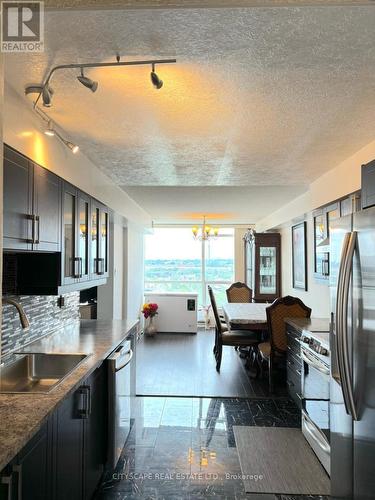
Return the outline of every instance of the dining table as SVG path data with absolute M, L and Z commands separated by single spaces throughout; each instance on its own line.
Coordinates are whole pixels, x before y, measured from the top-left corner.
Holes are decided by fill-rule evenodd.
M 228 325 L 231 329 L 263 330 L 262 331 L 267 330 L 267 324 L 266 309 L 271 304 L 265 303 L 224 303 L 222 307 L 225 320 Z

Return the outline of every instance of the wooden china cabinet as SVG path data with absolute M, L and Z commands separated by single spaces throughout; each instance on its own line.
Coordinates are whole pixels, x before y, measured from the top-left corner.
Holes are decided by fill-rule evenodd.
M 249 230 L 244 236 L 245 252 L 245 282 L 253 291 L 253 300 L 256 302 L 272 302 L 281 295 L 281 237 L 279 233 L 257 233 L 253 230 Z

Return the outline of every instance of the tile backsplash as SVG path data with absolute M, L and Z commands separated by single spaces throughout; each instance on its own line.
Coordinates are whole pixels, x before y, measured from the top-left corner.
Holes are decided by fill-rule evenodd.
M 59 296 L 13 296 L 23 307 L 30 322 L 30 326 L 29 330 L 23 330 L 20 323 L 18 313 L 15 307 L 4 303 L 3 308 L 2 326 L 1 337 L 1 356 L 3 356 L 20 349 L 27 344 L 55 331 L 68 324 L 79 320 L 79 292 L 72 292 L 64 295 L 64 303 L 63 307 L 59 307 L 58 302 Z

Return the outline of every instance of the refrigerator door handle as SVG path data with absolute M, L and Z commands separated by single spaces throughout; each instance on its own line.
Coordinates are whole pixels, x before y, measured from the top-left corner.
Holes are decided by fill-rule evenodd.
M 345 259 L 345 263 L 343 279 L 342 298 L 342 332 L 341 339 L 343 378 L 347 396 L 345 403 L 347 413 L 352 416 L 353 420 L 358 420 L 358 419 L 354 397 L 352 376 L 349 358 L 348 331 L 348 323 L 347 316 L 350 285 L 350 280 L 353 268 L 353 261 L 357 240 L 357 232 L 353 231 L 350 235 L 348 247 Z
M 334 320 L 332 320 L 332 327 L 335 332 L 335 348 L 337 360 L 338 377 L 335 377 L 342 387 L 344 398 L 346 401 L 345 387 L 343 381 L 343 361 L 341 345 L 342 347 L 342 328 L 343 316 L 342 299 L 343 277 L 348 246 L 351 233 L 346 233 L 343 242 L 337 284 L 336 307 L 336 328 L 334 328 Z

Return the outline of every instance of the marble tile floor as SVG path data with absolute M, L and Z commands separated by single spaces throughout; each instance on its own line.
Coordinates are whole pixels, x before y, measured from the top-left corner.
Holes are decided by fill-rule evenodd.
M 130 434 L 115 472 L 107 473 L 95 500 L 134 499 L 174 499 L 203 499 L 210 498 L 234 500 L 240 499 L 259 500 L 299 500 L 306 499 L 327 500 L 322 497 L 278 495 L 251 495 L 245 493 L 241 476 L 241 471 L 233 431 L 233 425 L 244 425 L 300 427 L 300 411 L 288 398 L 264 399 L 155 397 L 136 397 L 134 419 Z

